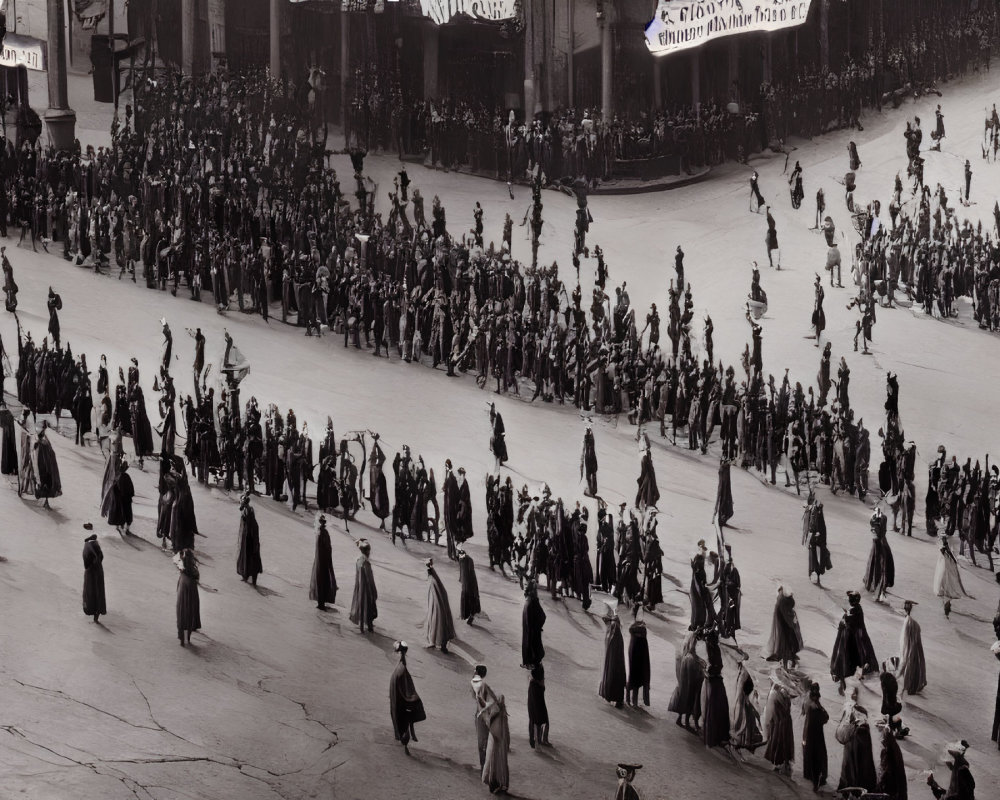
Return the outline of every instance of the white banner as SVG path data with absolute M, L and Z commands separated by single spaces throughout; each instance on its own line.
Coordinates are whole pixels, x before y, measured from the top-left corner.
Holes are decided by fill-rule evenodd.
M 653 55 L 660 56 L 699 45 L 716 38 L 742 33 L 761 31 L 772 31 L 799 25 L 806 22 L 812 0 L 659 0 L 653 19 L 645 28 L 646 46 Z
M 512 18 L 516 15 L 516 5 L 515 0 L 420 0 L 420 6 L 423 14 L 439 25 L 447 23 L 455 16 L 461 14 L 476 20 L 490 21 L 497 22 Z
M 44 44 L 41 40 L 8 32 L 3 40 L 0 56 L 0 65 L 8 67 L 24 66 L 29 69 L 41 71 L 45 69 Z

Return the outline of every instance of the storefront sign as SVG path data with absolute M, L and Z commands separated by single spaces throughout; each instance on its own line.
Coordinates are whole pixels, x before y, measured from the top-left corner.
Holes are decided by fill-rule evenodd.
M 645 32 L 647 47 L 653 55 L 660 56 L 699 45 L 716 38 L 742 33 L 761 31 L 773 31 L 806 23 L 811 0 L 659 0 L 653 20 L 647 25 Z
M 3 40 L 0 56 L 0 65 L 8 67 L 24 66 L 29 69 L 41 71 L 45 69 L 44 44 L 41 40 L 8 32 Z

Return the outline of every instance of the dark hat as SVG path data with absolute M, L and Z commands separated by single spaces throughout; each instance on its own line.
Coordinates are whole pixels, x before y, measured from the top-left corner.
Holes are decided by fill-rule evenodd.
M 83 524 L 84 531 L 85 530 L 89 531 L 93 530 L 93 524 L 89 522 Z
M 480 664 L 475 666 L 474 671 L 476 675 L 480 677 L 484 677 L 487 673 L 487 666 Z
M 86 537 L 84 541 L 87 542 L 96 541 L 97 537 L 97 535 L 96 534 L 92 534 L 87 537 Z

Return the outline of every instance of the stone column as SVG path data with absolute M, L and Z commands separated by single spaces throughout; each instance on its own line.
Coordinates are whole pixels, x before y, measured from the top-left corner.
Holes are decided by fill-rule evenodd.
M 574 76 L 575 38 L 574 15 L 573 0 L 566 0 L 567 10 L 567 28 L 568 32 L 567 65 L 567 106 L 573 109 L 575 95 L 574 86 L 575 74 Z
M 690 67 L 691 73 L 691 88 L 692 104 L 695 110 L 696 115 L 700 115 L 700 65 L 701 61 L 700 54 L 700 47 L 695 47 L 691 49 L 691 63 Z
M 57 150 L 70 150 L 74 143 L 76 114 L 68 105 L 66 40 L 64 5 L 63 0 L 47 0 L 47 14 L 48 52 L 47 75 L 49 99 L 49 107 L 44 117 L 50 139 Z
M 439 63 L 440 29 L 436 24 L 428 21 L 423 24 L 423 63 L 424 99 L 434 100 L 438 99 L 439 83 Z
M 196 15 L 195 0 L 182 0 L 182 10 L 181 29 L 182 47 L 181 66 L 183 74 L 189 76 L 194 75 L 196 44 Z
M 281 20 L 282 0 L 270 0 L 269 11 L 269 66 L 273 77 L 280 77 L 281 73 Z
M 653 106 L 654 110 L 661 110 L 663 106 L 662 99 L 662 59 L 653 55 L 652 60 L 653 86 Z
M 606 120 L 610 120 L 614 114 L 613 93 L 613 41 L 611 23 L 608 19 L 597 22 L 600 30 L 602 76 L 601 89 L 602 117 Z M 609 16 L 611 9 L 607 8 L 605 14 Z
M 829 53 L 829 0 L 820 0 L 820 19 L 819 23 L 820 47 L 820 62 L 821 70 L 825 71 L 829 69 L 830 54 Z

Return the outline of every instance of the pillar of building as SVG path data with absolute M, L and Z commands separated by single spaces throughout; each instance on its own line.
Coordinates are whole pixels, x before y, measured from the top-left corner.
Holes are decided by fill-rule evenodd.
M 700 66 L 701 62 L 700 53 L 700 47 L 695 47 L 691 49 L 691 62 L 690 66 L 691 78 L 691 93 L 692 103 L 696 115 L 700 115 Z
M 573 0 L 566 0 L 567 12 L 567 37 L 568 41 L 567 54 L 567 106 L 571 108 L 575 107 L 574 97 L 575 93 L 574 81 L 575 77 L 574 73 L 575 39 L 574 16 Z
M 763 73 L 764 81 L 769 83 L 773 82 L 773 72 L 772 68 L 773 62 L 773 46 L 772 35 L 769 33 L 765 33 L 765 41 L 763 55 L 764 60 L 763 69 Z
M 278 78 L 281 74 L 281 9 L 283 0 L 270 0 L 269 11 L 269 66 L 272 75 Z
M 181 58 L 181 64 L 182 74 L 190 76 L 194 74 L 195 64 L 196 40 L 196 0 L 182 0 L 181 9 L 181 43 L 182 47 Z
M 440 30 L 438 26 L 430 22 L 425 22 L 423 29 L 423 63 L 424 99 L 437 99 L 439 90 L 439 64 Z
M 350 99 L 348 95 L 349 90 L 350 64 L 350 16 L 345 7 L 341 5 L 340 22 L 341 46 L 340 51 L 340 74 L 341 122 L 346 136 L 348 129 Z
M 66 40 L 64 5 L 63 0 L 47 0 L 47 18 L 48 48 L 47 76 L 49 99 L 49 106 L 44 117 L 50 140 L 57 150 L 70 151 L 74 145 L 76 114 L 68 105 Z
M 830 60 L 829 45 L 829 0 L 820 0 L 820 19 L 819 23 L 820 49 L 820 62 L 821 70 L 826 71 L 829 69 Z
M 727 64 L 727 88 L 731 101 L 741 104 L 742 87 L 739 84 L 739 46 L 738 37 L 732 36 L 728 39 Z
M 653 94 L 653 106 L 654 110 L 661 110 L 663 106 L 662 97 L 662 58 L 653 56 L 652 60 Z
M 612 118 L 614 111 L 613 96 L 613 80 L 614 76 L 613 61 L 613 33 L 610 19 L 599 20 L 601 55 L 601 97 L 602 115 L 604 119 L 608 120 Z M 610 9 L 606 9 L 605 14 L 609 13 Z
M 535 37 L 536 33 L 535 20 L 536 5 L 529 3 L 525 10 L 524 20 L 525 24 L 524 37 L 524 79 L 523 83 L 524 111 L 525 120 L 529 121 L 533 118 L 536 102 Z

